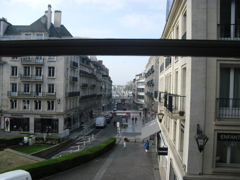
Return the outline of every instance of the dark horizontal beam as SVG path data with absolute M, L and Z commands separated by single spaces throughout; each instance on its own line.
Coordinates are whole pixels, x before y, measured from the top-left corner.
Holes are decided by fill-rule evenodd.
M 150 56 L 188 56 L 211 57 L 240 57 L 240 41 L 231 41 L 209 40 L 178 40 L 156 39 L 56 39 L 52 40 L 18 40 L 0 41 L 0 56 L 32 56 L 36 55 L 41 56 L 73 55 L 115 55 Z

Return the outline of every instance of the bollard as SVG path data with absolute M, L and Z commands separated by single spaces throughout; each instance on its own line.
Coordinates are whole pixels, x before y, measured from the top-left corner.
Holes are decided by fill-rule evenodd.
M 80 146 L 78 144 L 78 152 L 80 150 Z
M 88 138 L 89 144 L 91 140 L 89 136 Z
M 84 147 L 85 145 L 85 140 L 84 142 Z
M 94 139 L 94 134 L 92 134 L 92 139 Z
M 70 150 L 70 153 L 72 153 L 72 150 Z

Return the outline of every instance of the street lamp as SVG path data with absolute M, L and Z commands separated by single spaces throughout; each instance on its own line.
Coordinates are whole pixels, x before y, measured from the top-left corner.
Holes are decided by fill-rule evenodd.
M 201 152 L 203 151 L 206 144 L 208 140 L 209 139 L 206 135 L 202 134 L 202 131 L 199 124 L 197 124 L 197 135 L 194 136 L 196 140 L 198 147 L 199 151 Z
M 164 114 L 162 113 L 158 113 L 157 115 L 160 123 L 161 123 L 164 116 Z

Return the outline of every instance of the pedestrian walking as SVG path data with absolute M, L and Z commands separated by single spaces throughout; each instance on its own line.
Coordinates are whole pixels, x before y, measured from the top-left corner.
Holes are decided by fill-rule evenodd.
M 123 140 L 124 150 L 126 147 L 126 143 L 130 141 L 129 140 L 126 136 L 124 136 Z
M 146 154 L 148 152 L 149 148 L 149 144 L 148 140 L 147 140 L 144 147 L 145 147 Z
M 139 114 L 141 118 L 141 111 Z
M 143 116 L 142 121 L 143 125 L 145 120 Z
M 132 124 L 134 121 L 134 117 L 132 117 Z
M 135 117 L 135 124 L 137 121 L 137 117 Z
M 116 121 L 113 122 L 114 126 L 115 128 L 116 126 Z

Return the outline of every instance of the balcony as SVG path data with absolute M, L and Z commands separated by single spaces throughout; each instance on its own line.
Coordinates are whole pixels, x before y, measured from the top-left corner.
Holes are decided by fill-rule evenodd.
M 80 100 L 81 101 L 90 99 L 95 98 L 98 96 L 95 94 L 91 95 L 86 95 L 81 97 Z
M 240 99 L 234 98 L 217 98 L 217 118 L 222 119 L 239 119 L 240 117 Z
M 218 39 L 223 40 L 240 40 L 240 24 L 218 24 Z
M 44 63 L 44 58 L 40 57 L 22 57 L 21 60 L 21 64 L 26 65 L 43 65 Z
M 69 78 L 70 82 L 74 83 L 77 82 L 78 82 L 78 78 L 76 77 L 70 76 Z
M 56 98 L 56 92 L 52 93 L 44 92 L 25 92 L 21 91 L 15 92 L 8 91 L 8 97 L 12 97 L 27 98 L 34 98 L 38 97 L 51 98 Z
M 88 77 L 96 78 L 96 75 L 92 74 L 94 73 L 89 73 L 85 71 L 81 70 L 80 69 L 79 75 L 82 76 L 80 75 Z
M 96 86 L 97 85 L 93 84 L 92 83 L 91 88 L 95 88 Z
M 78 68 L 78 63 L 73 61 L 70 61 L 70 67 L 73 68 Z
M 77 92 L 66 92 L 66 97 L 73 97 L 80 96 L 80 92 L 79 91 Z
M 182 96 L 174 94 L 165 94 L 164 97 L 164 104 L 165 110 L 170 118 L 173 119 L 185 119 L 185 96 Z
M 40 75 L 31 74 L 28 76 L 27 76 L 23 74 L 21 74 L 20 77 L 21 81 L 43 81 L 43 75 L 42 75 L 38 76 Z
M 88 86 L 88 84 L 84 83 L 82 83 L 81 87 L 83 88 L 87 88 Z

